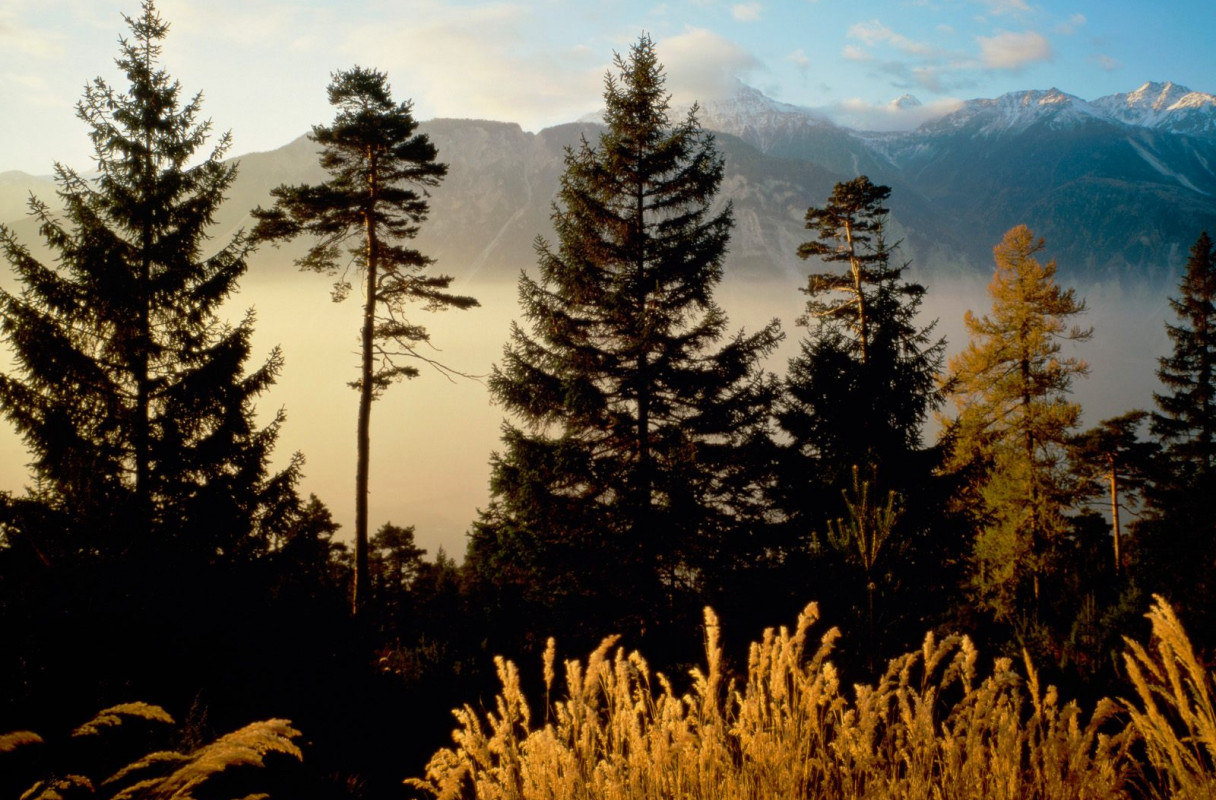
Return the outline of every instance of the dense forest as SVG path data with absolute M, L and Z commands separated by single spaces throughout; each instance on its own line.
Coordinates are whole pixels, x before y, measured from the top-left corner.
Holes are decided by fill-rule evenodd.
M 519 315 L 486 386 L 506 418 L 491 462 L 491 501 L 471 524 L 463 560 L 421 550 L 412 528 L 368 519 L 370 421 L 376 400 L 424 367 L 461 379 L 458 369 L 435 360 L 419 312 L 475 307 L 412 241 L 428 219 L 428 189 L 444 181 L 448 166 L 381 72 L 359 66 L 334 73 L 328 92 L 336 117 L 313 128 L 326 182 L 274 188 L 251 229 L 219 243 L 208 233 L 238 167 L 159 59 L 169 26 L 146 0 L 118 56 L 127 87 L 91 82 L 76 109 L 93 138 L 97 175 L 56 168 L 62 215 L 34 197 L 38 247 L 0 226 L 0 245 L 18 288 L 0 291 L 0 330 L 12 360 L 0 377 L 0 409 L 29 451 L 29 488 L 0 496 L 0 796 L 9 797 L 802 797 L 1131 798 L 1216 796 L 1216 505 L 1216 245 L 1199 230 L 1176 288 L 1154 403 L 1084 428 L 1071 383 L 1084 373 L 1085 299 L 1058 282 L 1049 244 L 1016 220 L 993 250 L 990 308 L 967 312 L 968 340 L 950 360 L 888 226 L 889 189 L 860 175 L 807 202 L 805 308 L 794 329 L 735 330 L 715 298 L 732 232 L 732 208 L 718 201 L 725 161 L 695 113 L 674 117 L 652 40 L 642 36 L 606 76 L 602 132 L 569 150 L 552 213 L 554 240 L 537 239 L 535 267 L 519 276 Z M 361 308 L 354 536 L 342 536 L 327 504 L 350 500 L 300 496 L 301 455 L 270 468 L 283 415 L 259 427 L 255 404 L 272 400 L 281 354 L 252 362 L 253 313 L 233 324 L 219 317 L 256 248 L 299 240 L 299 267 L 333 276 L 335 301 L 354 294 Z M 797 355 L 778 369 L 768 358 L 785 336 L 798 336 Z

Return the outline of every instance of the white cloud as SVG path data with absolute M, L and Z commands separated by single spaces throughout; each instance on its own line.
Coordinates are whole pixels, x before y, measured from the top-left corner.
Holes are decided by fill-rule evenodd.
M 750 2 L 752 3 L 737 4 L 732 6 L 731 10 L 732 16 L 735 20 L 745 22 L 756 21 L 760 19 L 762 7 L 759 2 Z
M 454 7 L 439 0 L 424 0 L 408 18 L 389 24 L 374 19 L 346 29 L 337 50 L 356 63 L 376 65 L 390 76 L 407 76 L 409 85 L 393 80 L 398 94 L 416 99 L 418 116 L 476 117 L 517 121 L 526 127 L 537 128 L 574 118 L 597 107 L 602 91 L 602 78 L 608 66 L 610 53 L 593 54 L 577 45 L 558 50 L 537 42 L 534 29 L 543 23 L 528 8 L 502 2 L 474 7 Z
M 1035 10 L 1023 0 L 975 0 L 980 4 L 986 7 L 990 13 L 994 15 L 1019 14 L 1027 14 L 1031 13 Z
M 799 48 L 788 54 L 785 59 L 801 69 L 805 70 L 810 66 L 811 60 L 806 54 L 803 49 Z
M 870 62 L 875 60 L 873 56 L 867 51 L 862 48 L 852 44 L 846 44 L 842 50 L 842 56 L 848 60 L 858 62 Z
M 1045 37 L 1034 31 L 1026 31 L 1021 33 L 1003 32 L 991 37 L 976 37 L 982 51 L 980 56 L 983 66 L 991 69 L 1016 70 L 1034 62 L 1049 61 L 1054 57 L 1051 45 Z
M 871 103 L 858 98 L 853 98 L 823 109 L 836 123 L 859 129 L 879 131 L 911 130 L 926 122 L 939 118 L 956 110 L 962 106 L 962 101 L 954 98 L 938 100 L 928 104 L 906 106 L 894 101 L 881 104 Z
M 934 47 L 928 44 L 916 41 L 895 32 L 877 20 L 867 22 L 857 23 L 851 26 L 847 33 L 848 37 L 862 41 L 866 45 L 873 46 L 880 43 L 885 43 L 903 53 L 911 55 L 924 56 L 932 55 L 935 51 Z
M 1079 29 L 1087 24 L 1087 18 L 1082 14 L 1074 14 L 1066 21 L 1061 22 L 1055 26 L 1056 32 L 1063 35 L 1071 35 Z
M 1113 71 L 1118 69 L 1123 65 L 1117 59 L 1103 54 L 1098 54 L 1090 58 L 1095 63 L 1102 69 L 1106 71 Z
M 20 19 L 12 8 L 0 8 L 0 49 L 11 58 L 14 54 L 44 61 L 62 58 L 66 51 L 63 34 L 49 29 L 35 27 Z
M 69 109 L 74 106 L 75 100 L 57 96 L 53 91 L 43 76 L 39 75 L 8 72 L 0 74 L 0 80 L 4 85 L 6 90 L 4 94 L 20 97 L 22 101 L 32 105 L 49 108 Z
M 679 35 L 659 40 L 657 46 L 660 61 L 665 65 L 668 77 L 668 88 L 675 104 L 723 98 L 733 93 L 737 81 L 760 69 L 762 63 L 739 45 L 705 29 L 693 28 Z

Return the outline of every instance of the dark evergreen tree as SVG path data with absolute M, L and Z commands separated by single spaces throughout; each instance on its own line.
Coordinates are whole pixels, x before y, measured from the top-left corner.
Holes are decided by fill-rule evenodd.
M 269 474 L 268 463 L 282 415 L 260 430 L 255 423 L 253 401 L 271 385 L 282 363 L 277 349 L 256 371 L 243 372 L 251 351 L 252 313 L 234 327 L 218 321 L 217 311 L 245 271 L 250 242 L 241 234 L 212 250 L 207 233 L 236 169 L 221 160 L 230 142 L 227 134 L 202 162 L 192 166 L 210 134 L 210 123 L 197 121 L 201 97 L 179 103 L 180 86 L 160 67 L 161 43 L 169 28 L 147 0 L 138 19 L 127 18 L 133 37 L 122 41 L 118 65 L 130 83 L 122 92 L 98 78 L 87 87 L 76 114 L 89 125 L 99 175 L 90 180 L 59 164 L 55 169 L 65 215 L 61 219 L 37 199 L 30 206 L 56 265 L 43 264 L 9 229 L 0 228 L 0 245 L 22 286 L 20 293 L 0 292 L 0 329 L 13 354 L 15 367 L 0 377 L 0 407 L 32 453 L 33 497 L 60 518 L 41 530 L 66 532 L 61 552 L 131 557 L 133 550 L 166 562 L 174 547 L 206 560 L 227 559 L 265 547 L 268 534 L 294 510 L 298 458 L 282 473 Z
M 1211 500 L 1216 484 L 1216 369 L 1216 249 L 1205 231 L 1192 246 L 1178 295 L 1170 301 L 1177 321 L 1165 325 L 1174 350 L 1160 359 L 1157 374 L 1163 390 L 1154 394 L 1157 408 L 1151 415 L 1151 430 L 1160 441 L 1163 452 L 1146 495 L 1149 512 L 1136 529 L 1140 574 L 1146 590 L 1165 594 L 1185 618 L 1197 641 L 1207 646 L 1216 641 L 1216 616 L 1212 611 L 1216 597 L 1216 517 Z
M 1166 324 L 1167 333 L 1173 345 L 1173 353 L 1160 358 L 1157 373 L 1164 391 L 1153 394 L 1158 408 L 1151 416 L 1152 432 L 1161 440 L 1176 472 L 1197 479 L 1211 475 L 1216 462 L 1216 249 L 1205 231 L 1192 246 L 1177 298 L 1171 298 L 1170 305 L 1179 322 Z
M 1113 557 L 1110 561 L 1115 575 L 1121 575 L 1126 568 L 1127 562 L 1123 540 L 1122 511 L 1138 511 L 1157 450 L 1156 443 L 1141 439 L 1140 430 L 1148 415 L 1145 411 L 1135 410 L 1116 417 L 1100 421 L 1098 425 L 1079 434 L 1071 443 L 1072 472 L 1081 479 L 1080 492 L 1104 505 L 1110 514 Z
M 351 289 L 346 272 L 352 262 L 363 275 L 363 308 L 360 341 L 360 377 L 351 384 L 359 393 L 355 513 L 355 566 L 352 604 L 357 614 L 369 594 L 368 491 L 370 468 L 370 419 L 372 402 L 394 381 L 419 375 L 418 359 L 446 373 L 452 371 L 419 350 L 430 341 L 426 328 L 405 318 L 410 303 L 422 303 L 426 310 L 476 307 L 476 299 L 449 293 L 452 277 L 428 272 L 434 261 L 406 244 L 415 237 L 429 210 L 426 188 L 438 185 L 448 168 L 437 160 L 437 151 L 427 135 L 418 132 L 410 102 L 394 103 L 385 74 L 358 66 L 334 74 L 328 90 L 329 102 L 339 110 L 331 126 L 314 126 L 310 138 L 321 146 L 320 162 L 332 178 L 321 185 L 280 186 L 271 192 L 276 202 L 271 210 L 256 209 L 255 238 L 277 241 L 308 235 L 316 238 L 306 255 L 297 262 L 301 268 L 339 276 L 333 295 L 341 301 Z
M 802 291 L 808 296 L 806 312 L 797 322 L 811 329 L 790 365 L 786 382 L 787 398 L 779 418 L 810 473 L 837 491 L 848 483 L 853 467 L 877 468 L 880 481 L 894 487 L 922 447 L 921 429 L 929 414 L 940 406 L 943 398 L 936 382 L 944 356 L 945 340 L 933 337 L 934 322 L 922 327 L 916 318 L 925 292 L 923 286 L 903 279 L 908 263 L 891 264 L 894 248 L 885 241 L 889 187 L 873 185 L 866 176 L 837 184 L 824 207 L 808 208 L 806 228 L 815 231 L 816 239 L 802 244 L 797 253 L 804 259 L 815 257 L 828 266 L 839 263 L 846 267 L 845 272 L 812 273 Z
M 934 323 L 922 326 L 917 318 L 925 289 L 904 279 L 908 263 L 892 263 L 897 249 L 885 239 L 890 191 L 862 176 L 836 185 L 824 206 L 808 208 L 805 225 L 816 237 L 800 246 L 798 256 L 820 262 L 826 271 L 811 273 L 802 291 L 807 297 L 806 310 L 797 323 L 809 329 L 789 367 L 776 417 L 787 436 L 777 503 L 786 513 L 784 540 L 790 563 L 802 565 L 792 573 L 790 591 L 810 600 L 810 576 L 834 599 L 837 613 L 851 608 L 852 620 L 841 618 L 844 626 L 868 629 L 868 641 L 897 648 L 896 617 L 906 617 L 916 631 L 943 609 L 932 601 L 944 602 L 945 556 L 932 550 L 945 539 L 928 536 L 928 527 L 941 519 L 932 473 L 937 461 L 936 452 L 923 446 L 920 432 L 928 414 L 940 406 L 942 396 L 936 380 L 942 365 L 944 340 L 933 336 Z M 844 538 L 831 532 L 865 528 L 841 523 L 855 518 L 862 486 L 877 508 L 896 503 L 902 512 L 891 519 L 882 559 L 871 553 L 858 561 L 855 541 L 842 548 L 826 546 Z M 920 603 L 892 602 L 897 583 Z M 882 660 L 871 648 L 865 663 L 875 665 Z
M 491 375 L 490 390 L 511 416 L 492 464 L 492 502 L 471 542 L 470 561 L 504 593 L 499 600 L 531 602 L 537 613 L 557 614 L 568 632 L 580 627 L 593 639 L 609 630 L 651 631 L 718 593 L 736 567 L 752 558 L 766 515 L 761 492 L 767 471 L 767 417 L 775 386 L 759 365 L 781 337 L 776 321 L 757 334 L 726 337 L 727 318 L 714 301 L 731 225 L 731 208 L 713 205 L 723 175 L 723 159 L 693 113 L 673 123 L 663 73 L 650 39 L 643 37 L 606 79 L 606 128 L 595 147 L 586 141 L 569 152 L 552 216 L 558 245 L 538 240 L 540 280 L 521 274 L 518 295 L 529 328 L 514 324 L 502 362 Z M 535 620 L 534 631 L 553 627 L 552 618 Z
M 414 526 L 402 527 L 389 522 L 382 525 L 372 537 L 370 543 L 370 566 L 373 601 L 382 619 L 382 626 L 389 630 L 400 625 L 411 610 L 409 595 L 412 586 L 421 571 L 426 550 L 416 545 Z

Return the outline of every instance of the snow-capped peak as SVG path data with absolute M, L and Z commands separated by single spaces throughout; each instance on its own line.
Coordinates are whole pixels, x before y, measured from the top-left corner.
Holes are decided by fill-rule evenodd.
M 758 90 L 736 80 L 733 91 L 720 98 L 700 102 L 700 116 L 705 126 L 721 131 L 738 135 L 747 127 L 768 127 L 772 125 L 821 125 L 830 124 L 824 115 L 812 109 L 775 100 Z
M 1073 95 L 1052 88 L 1047 90 L 1032 90 L 1008 93 L 993 99 L 980 99 L 967 101 L 960 110 L 930 125 L 936 127 L 957 128 L 966 125 L 977 125 L 979 134 L 994 135 L 1023 130 L 1037 123 L 1043 122 L 1054 127 L 1064 127 L 1077 124 L 1100 114 L 1092 105 Z
M 892 110 L 898 111 L 919 108 L 923 105 L 920 100 L 911 94 L 906 93 L 901 96 L 891 101 L 888 105 Z
M 1191 92 L 1190 90 L 1167 81 L 1167 83 L 1147 82 L 1133 92 L 1126 95 L 1125 101 L 1127 106 L 1133 108 L 1150 108 L 1155 111 L 1161 111 L 1169 108 Z
M 1138 126 L 1170 130 L 1175 133 L 1206 134 L 1216 132 L 1216 96 L 1201 92 L 1195 92 L 1171 82 L 1147 82 L 1133 92 L 1110 95 L 1094 101 L 1094 105 L 1119 121 Z

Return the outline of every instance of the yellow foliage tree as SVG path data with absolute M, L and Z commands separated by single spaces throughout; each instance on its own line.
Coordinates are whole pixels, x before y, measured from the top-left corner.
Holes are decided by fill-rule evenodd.
M 970 468 L 974 478 L 968 500 L 980 524 L 973 551 L 973 584 L 982 603 L 1002 619 L 1038 609 L 1041 575 L 1050 565 L 1050 545 L 1067 526 L 1062 512 L 1069 506 L 1070 487 L 1066 461 L 1066 444 L 1078 425 L 1081 408 L 1069 398 L 1073 377 L 1086 374 L 1089 366 L 1076 358 L 1061 355 L 1063 341 L 1086 341 L 1093 333 L 1069 322 L 1086 307 L 1072 289 L 1063 289 L 1055 282 L 1056 262 L 1040 263 L 1036 257 L 1045 245 L 1023 224 L 1010 230 L 994 249 L 996 269 L 988 290 L 993 302 L 990 314 L 979 317 L 969 311 L 964 319 L 971 339 L 966 349 L 950 360 L 946 385 L 957 407 L 957 418 L 947 422 L 943 432 L 951 446 L 951 467 L 958 469 Z

